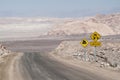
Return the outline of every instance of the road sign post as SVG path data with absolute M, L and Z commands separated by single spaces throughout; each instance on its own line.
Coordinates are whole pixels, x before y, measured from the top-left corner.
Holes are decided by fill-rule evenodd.
M 96 57 L 96 45 L 94 48 L 94 56 L 95 62 L 97 60 Z
M 84 49 L 84 58 L 86 62 L 87 60 L 87 55 L 85 47 Z
M 84 58 L 86 62 L 87 58 L 86 60 L 87 56 L 86 49 L 85 49 L 88 45 L 88 41 L 85 39 L 83 39 L 80 43 L 84 48 Z
M 101 42 L 96 41 L 92 41 L 91 43 L 90 41 L 90 46 L 93 46 L 94 48 L 94 58 L 96 62 L 97 60 L 96 56 L 97 52 L 96 54 L 96 48 L 99 46 L 101 46 Z
M 101 35 L 97 32 L 93 32 L 95 33 L 92 33 L 90 37 L 93 41 L 90 42 L 90 46 L 93 46 L 94 48 L 94 58 L 96 62 L 97 60 L 96 53 L 97 55 L 96 51 L 96 47 L 101 46 L 101 42 L 97 41 L 101 38 Z

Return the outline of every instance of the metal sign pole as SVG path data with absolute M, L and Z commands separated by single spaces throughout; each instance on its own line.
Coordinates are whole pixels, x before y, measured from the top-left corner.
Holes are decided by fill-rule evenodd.
M 86 58 L 87 58 L 86 49 L 84 47 L 84 57 L 85 61 L 87 61 Z
M 96 62 L 96 45 L 94 48 L 94 58 Z
M 88 46 L 89 42 L 85 39 L 84 39 L 79 43 L 84 47 L 83 54 L 84 52 L 83 56 L 83 60 L 87 61 L 86 60 L 87 57 L 86 50 L 85 48 Z

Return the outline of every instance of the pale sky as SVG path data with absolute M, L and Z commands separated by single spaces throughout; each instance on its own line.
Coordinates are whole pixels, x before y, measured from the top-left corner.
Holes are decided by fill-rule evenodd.
M 111 13 L 120 12 L 120 0 L 0 0 L 0 17 L 11 17 L 15 16 L 22 17 L 39 17 L 37 16 L 42 17 L 74 17 L 89 16 L 97 14 L 102 14 Z

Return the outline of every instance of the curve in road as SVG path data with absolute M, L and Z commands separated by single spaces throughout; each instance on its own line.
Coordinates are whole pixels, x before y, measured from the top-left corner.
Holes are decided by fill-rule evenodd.
M 22 57 L 21 59 L 22 61 L 23 70 L 28 71 L 27 73 L 30 73 L 26 75 L 26 71 L 24 74 L 24 76 L 27 75 L 25 76 L 29 76 L 24 78 L 26 78 L 26 80 L 30 79 L 33 80 L 106 80 L 102 78 L 92 73 L 91 73 L 88 71 L 82 69 L 78 69 L 74 67 L 70 66 L 64 64 L 49 58 L 46 54 L 47 53 L 25 53 Z

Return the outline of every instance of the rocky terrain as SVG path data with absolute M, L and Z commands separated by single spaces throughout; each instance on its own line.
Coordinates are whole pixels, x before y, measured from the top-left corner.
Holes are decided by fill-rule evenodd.
M 14 56 L 18 55 L 16 54 L 12 54 L 16 52 L 12 52 L 5 47 L 1 44 L 0 45 L 0 80 L 6 80 L 7 79 L 8 80 L 9 77 L 8 76 L 9 72 L 11 74 L 9 71 L 10 67 L 9 69 L 9 64 L 10 66 L 12 59 L 13 61 Z
M 76 59 L 81 61 L 94 62 L 95 62 L 101 67 L 114 68 L 112 69 L 119 70 L 120 72 L 120 42 L 119 38 L 120 30 L 120 13 L 113 13 L 115 14 L 103 15 L 98 15 L 91 17 L 71 19 L 69 19 L 60 24 L 56 25 L 55 28 L 48 32 L 48 35 L 52 35 L 56 36 L 61 35 L 78 35 L 82 34 L 87 35 L 88 33 L 90 34 L 95 31 L 96 31 L 102 35 L 103 36 L 102 39 L 102 45 L 101 47 L 97 47 L 97 51 L 96 60 L 94 58 L 94 47 L 92 47 L 89 45 L 86 49 L 87 53 L 86 60 L 83 58 L 85 58 L 84 49 L 80 44 L 80 41 L 64 41 L 51 53 L 57 54 L 55 55 L 61 56 L 61 57 L 69 60 L 72 59 Z M 89 37 L 88 39 L 90 39 Z M 84 36 L 83 37 L 84 39 Z
M 6 47 L 1 44 L 0 45 L 0 57 L 7 55 L 13 52 L 11 52 L 11 51 L 6 49 Z
M 48 32 L 48 35 L 55 35 L 53 36 L 62 35 L 77 35 L 83 33 L 90 33 L 96 31 L 100 33 L 102 35 L 107 35 L 120 34 L 120 22 L 119 24 L 120 20 L 120 13 L 116 13 L 114 14 L 104 15 L 100 14 L 102 15 L 98 15 L 91 17 L 79 18 L 75 18 L 66 20 L 62 23 L 60 23 L 56 25 L 55 26 L 53 29 Z
M 102 46 L 101 47 L 97 47 L 96 54 L 97 52 L 96 56 L 96 60 L 95 62 L 94 53 L 94 47 L 91 47 L 89 44 L 87 48 L 83 48 L 80 44 L 80 41 L 63 41 L 52 53 L 55 55 L 59 56 L 64 59 L 70 60 L 73 59 L 73 60 L 76 59 L 80 61 L 82 61 L 86 62 L 86 61 L 91 63 L 95 63 L 94 62 L 98 64 L 99 67 L 110 68 L 115 70 L 119 70 L 120 72 L 120 44 L 119 40 L 118 42 L 107 42 L 109 41 L 105 42 L 106 41 L 102 42 Z M 84 49 L 86 49 L 86 55 L 87 53 L 86 60 L 85 59 L 85 58 Z
M 15 74 L 19 80 L 19 78 L 18 75 L 14 69 L 13 67 L 17 68 L 15 67 L 18 67 L 14 65 L 19 64 L 15 62 L 18 60 L 19 55 L 22 55 L 22 53 L 14 52 L 11 51 L 7 49 L 7 48 L 0 44 L 0 80 L 14 80 L 13 77 Z

